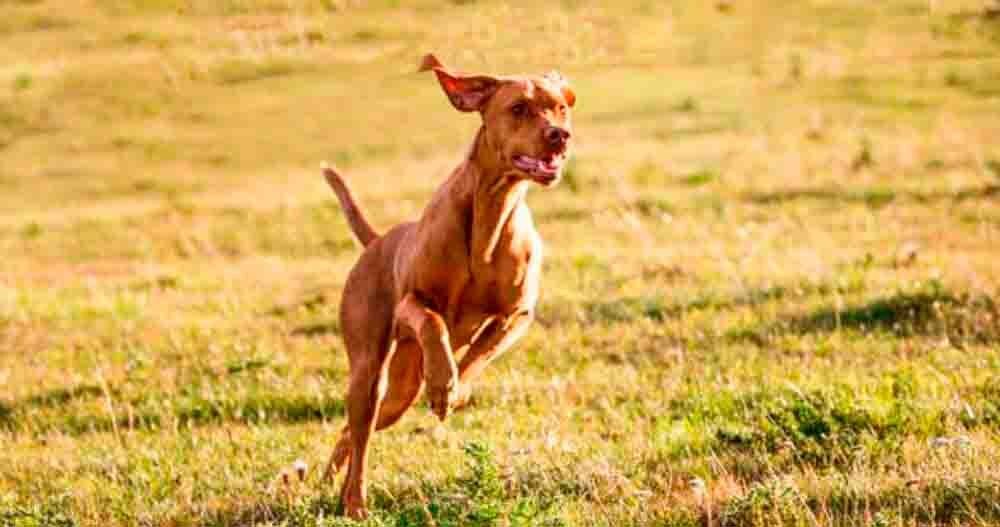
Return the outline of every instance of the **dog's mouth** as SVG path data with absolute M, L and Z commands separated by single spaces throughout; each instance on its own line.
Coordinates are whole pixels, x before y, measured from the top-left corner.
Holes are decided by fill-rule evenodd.
M 542 159 L 524 155 L 517 155 L 513 156 L 512 161 L 513 166 L 525 173 L 538 182 L 544 184 L 550 184 L 554 182 L 558 179 L 562 167 L 566 159 L 565 153 L 551 154 Z

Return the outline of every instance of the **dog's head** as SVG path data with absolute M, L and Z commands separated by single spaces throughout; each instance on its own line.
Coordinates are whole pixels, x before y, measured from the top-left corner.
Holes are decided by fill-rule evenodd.
M 432 69 L 449 100 L 456 109 L 465 112 L 479 112 L 483 119 L 486 146 L 493 152 L 495 160 L 504 171 L 546 186 L 552 186 L 557 183 L 568 155 L 572 137 L 571 113 L 576 97 L 567 80 L 555 71 L 544 75 L 506 76 L 472 75 L 456 73 L 446 68 L 431 54 L 424 58 L 423 70 Z

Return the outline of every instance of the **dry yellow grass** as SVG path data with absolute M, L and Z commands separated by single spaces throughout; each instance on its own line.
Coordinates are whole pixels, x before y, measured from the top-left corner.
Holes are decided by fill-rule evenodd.
M 471 139 L 477 120 L 453 112 L 431 78 L 414 72 L 420 54 L 431 50 L 461 69 L 506 72 L 560 70 L 575 83 L 579 148 L 564 185 L 528 198 L 548 248 L 540 322 L 517 349 L 496 364 L 476 389 L 477 404 L 439 427 L 423 406 L 374 441 L 372 525 L 990 525 L 1000 521 L 998 467 L 1000 291 L 1000 19 L 975 0 L 680 2 L 495 2 L 299 0 L 19 0 L 0 3 L 0 442 L 0 525 L 338 525 L 335 490 L 312 480 L 284 489 L 275 479 L 297 459 L 320 464 L 343 418 L 341 396 L 346 369 L 335 316 L 340 286 L 358 251 L 316 168 L 322 158 L 341 165 L 377 225 L 414 218 Z

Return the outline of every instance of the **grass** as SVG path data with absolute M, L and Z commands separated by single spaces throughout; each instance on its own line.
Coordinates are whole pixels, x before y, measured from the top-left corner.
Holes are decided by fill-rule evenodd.
M 347 364 L 336 321 L 341 287 L 358 251 L 316 167 L 323 158 L 340 164 L 377 226 L 414 218 L 466 148 L 477 122 L 452 110 L 431 78 L 414 72 L 420 54 L 431 50 L 463 70 L 564 72 L 578 93 L 576 155 L 560 188 L 532 191 L 529 200 L 547 249 L 538 322 L 512 353 L 496 362 L 475 387 L 475 403 L 440 426 L 421 402 L 400 424 L 374 438 L 371 470 L 372 526 L 546 526 L 994 525 L 1000 522 L 1000 265 L 998 19 L 977 0 L 854 2 L 559 2 L 544 6 L 519 2 L 421 0 L 415 2 L 106 0 L 76 5 L 32 0 L 5 2 L 0 37 L 0 438 L 0 526 L 347 526 L 337 514 L 337 490 L 316 478 L 343 420 Z M 304 482 L 291 467 L 297 459 L 311 467 Z

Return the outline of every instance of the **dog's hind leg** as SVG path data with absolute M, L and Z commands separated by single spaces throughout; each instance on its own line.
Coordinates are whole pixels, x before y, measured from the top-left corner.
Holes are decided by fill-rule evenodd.
M 380 431 L 395 424 L 417 399 L 423 387 L 422 355 L 419 346 L 413 340 L 406 340 L 398 343 L 389 367 L 388 388 L 380 404 L 379 415 L 375 428 Z M 350 457 L 351 449 L 351 435 L 349 426 L 345 425 L 330 457 L 323 479 L 329 481 L 338 473 L 342 471 Z
M 349 463 L 348 470 L 341 493 L 341 501 L 348 516 L 355 519 L 367 518 L 366 501 L 366 486 L 365 475 L 369 442 L 371 435 L 375 430 L 376 420 L 381 402 L 386 394 L 389 362 L 392 358 L 395 342 L 385 346 L 386 352 L 370 354 L 367 359 L 353 365 L 347 398 L 347 407 L 348 427 L 347 434 L 343 436 L 349 446 Z M 334 455 L 335 463 L 338 454 L 335 448 Z

